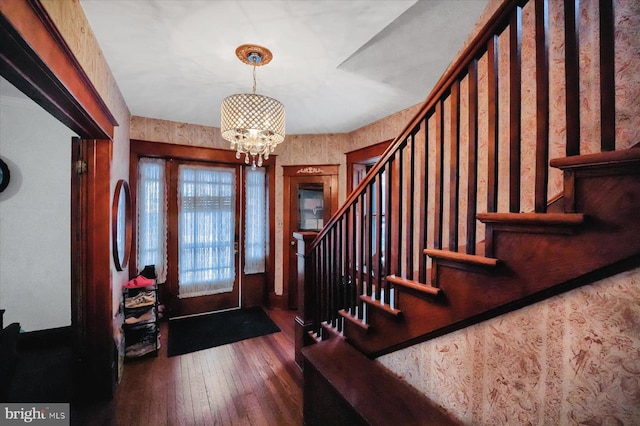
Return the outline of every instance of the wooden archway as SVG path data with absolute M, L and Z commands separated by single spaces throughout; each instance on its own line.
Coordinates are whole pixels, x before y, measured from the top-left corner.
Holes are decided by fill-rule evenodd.
M 72 159 L 80 165 L 72 174 L 71 285 L 72 326 L 75 354 L 78 360 L 81 394 L 85 384 L 91 384 L 91 395 L 100 398 L 112 396 L 115 370 L 112 319 L 112 295 L 110 273 L 110 161 L 113 132 L 116 121 L 38 0 L 0 0 L 0 72 L 2 76 L 81 137 L 73 143 Z

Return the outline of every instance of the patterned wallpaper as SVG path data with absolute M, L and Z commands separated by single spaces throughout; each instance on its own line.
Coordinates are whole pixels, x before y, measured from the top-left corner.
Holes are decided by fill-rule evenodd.
M 466 425 L 554 424 L 619 425 L 640 425 L 640 269 L 635 269 L 464 329 L 379 358 L 381 363 L 442 406 Z

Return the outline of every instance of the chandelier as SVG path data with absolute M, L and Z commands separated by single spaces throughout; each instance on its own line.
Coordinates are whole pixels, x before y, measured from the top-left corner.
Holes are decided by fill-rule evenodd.
M 272 53 L 265 47 L 254 45 L 241 45 L 236 50 L 236 56 L 243 62 L 253 66 L 253 94 L 236 94 L 229 96 L 223 100 L 221 108 L 221 129 L 222 137 L 231 143 L 231 149 L 236 150 L 236 158 L 240 159 L 243 153 L 245 157 L 245 164 L 251 164 L 254 169 L 258 166 L 262 166 L 263 160 L 267 160 L 277 145 L 284 141 L 285 133 L 285 115 L 284 106 L 278 101 L 272 98 L 256 94 L 256 67 L 268 64 L 272 58 Z

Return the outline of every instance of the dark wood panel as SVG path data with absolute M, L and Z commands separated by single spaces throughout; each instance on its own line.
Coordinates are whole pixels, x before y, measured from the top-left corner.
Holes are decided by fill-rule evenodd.
M 346 172 L 347 194 L 351 193 L 354 188 L 353 183 L 353 169 L 355 164 L 371 164 L 381 156 L 390 145 L 393 140 L 391 139 L 385 141 L 352 151 L 346 153 Z
M 428 208 L 429 190 L 430 186 L 428 181 L 429 177 L 429 161 L 430 156 L 429 145 L 429 132 L 428 123 L 429 117 L 425 117 L 423 124 L 424 126 L 424 148 L 423 161 L 422 165 L 419 169 L 419 196 L 421 225 L 419 229 L 419 241 L 420 247 L 427 247 L 429 221 Z M 426 258 L 420 255 L 419 270 L 419 281 L 426 282 L 427 268 Z
M 494 35 L 489 41 L 487 47 L 487 99 L 488 103 L 487 112 L 487 127 L 488 133 L 487 146 L 487 212 L 496 212 L 498 200 L 498 144 L 499 140 L 498 133 L 498 126 L 499 114 L 498 101 L 499 97 L 498 76 L 499 71 L 498 62 L 498 36 Z
M 615 150 L 615 126 L 616 124 L 615 115 L 615 33 L 613 4 L 612 0 L 599 0 L 600 34 L 600 44 L 599 48 L 600 54 L 600 70 L 601 120 L 601 151 L 611 151 Z
M 395 163 L 395 168 L 393 178 L 393 188 L 390 194 L 391 198 L 392 212 L 397 216 L 394 221 L 393 215 L 388 219 L 392 226 L 397 222 L 396 230 L 391 232 L 391 242 L 390 259 L 388 271 L 393 270 L 397 275 L 402 275 L 403 259 L 403 227 L 407 223 L 404 215 L 405 205 L 413 195 L 406 194 L 404 190 L 404 160 L 406 149 L 406 143 L 404 148 L 400 148 Z
M 405 246 L 407 247 L 407 251 L 405 267 L 405 275 L 411 279 L 415 279 L 414 262 L 414 247 L 413 243 L 415 236 L 415 231 L 414 227 L 415 221 L 415 203 L 417 198 L 419 203 L 419 197 L 415 196 L 416 181 L 420 181 L 416 174 L 416 147 L 415 134 L 412 134 L 410 140 L 409 163 L 409 187 L 406 195 L 408 206 L 407 210 L 406 229 Z M 418 233 L 422 232 L 420 229 Z
M 380 242 L 378 254 L 378 269 L 376 277 L 378 281 L 376 287 L 377 292 L 382 290 L 384 284 L 383 277 L 390 275 L 391 266 L 394 265 L 393 259 L 397 252 L 393 247 L 398 247 L 399 239 L 399 226 L 391 226 L 395 223 L 400 224 L 401 216 L 396 217 L 397 207 L 397 195 L 400 194 L 400 183 L 397 178 L 398 160 L 399 152 L 398 156 L 394 156 L 386 169 L 386 184 L 385 231 L 385 248 Z M 390 292 L 385 287 L 384 298 L 384 303 L 389 304 L 390 300 Z M 379 199 L 383 199 L 383 193 L 381 190 L 378 194 Z M 383 232 L 378 233 L 380 241 Z M 383 263 L 382 254 L 383 252 L 385 257 Z M 379 296 L 376 300 L 382 300 Z
M 460 81 L 455 81 L 451 88 L 450 103 L 450 141 L 449 150 L 450 154 L 449 183 L 449 250 L 458 251 L 458 234 L 459 226 L 458 222 L 459 216 L 459 177 L 460 173 L 459 162 L 460 132 Z
M 444 118 L 442 101 L 436 105 L 435 114 L 436 131 L 435 138 L 435 181 L 433 185 L 435 193 L 434 218 L 433 227 L 434 225 L 433 246 L 437 248 L 442 248 L 443 222 L 443 182 L 444 134 Z
M 579 8 L 580 0 L 566 0 L 564 3 L 565 25 L 565 71 L 566 93 L 566 156 L 580 155 L 580 97 L 579 40 Z
M 447 416 L 441 408 L 404 382 L 374 360 L 370 360 L 350 346 L 343 339 L 335 338 L 302 350 L 305 360 L 304 377 L 305 381 L 304 396 L 304 425 L 386 425 L 390 424 L 407 425 L 425 424 L 450 425 L 459 423 Z
M 509 130 L 509 210 L 511 212 L 520 212 L 520 207 L 521 179 L 520 181 L 521 169 L 521 59 L 522 27 L 522 8 L 518 6 L 512 13 L 509 28 Z
M 478 61 L 474 59 L 469 65 L 468 75 L 468 167 L 467 208 L 467 217 L 466 219 L 467 229 L 466 253 L 470 254 L 475 254 L 476 239 L 476 231 L 477 191 L 477 182 L 478 178 L 477 174 L 478 138 Z M 427 247 L 426 243 L 423 247 Z M 423 279 L 422 282 L 427 282 Z
M 114 126 L 118 124 L 106 105 L 39 1 L 19 0 L 0 1 L 0 59 L 2 75 L 9 81 L 60 121 L 83 137 L 106 139 L 112 138 Z
M 81 285 L 83 313 L 82 324 L 83 332 L 86 336 L 83 350 L 77 355 L 84 357 L 80 369 L 83 380 L 81 386 L 86 386 L 85 390 L 93 388 L 97 389 L 101 397 L 108 397 L 112 394 L 115 383 L 112 376 L 114 365 L 114 350 L 112 317 L 113 313 L 111 301 L 113 297 L 111 278 L 110 225 L 111 200 L 110 177 L 110 161 L 113 142 L 105 140 L 81 140 L 87 164 L 87 174 L 82 176 L 81 214 L 83 226 L 82 235 L 86 243 L 81 247 L 87 251 L 84 255 L 85 281 Z
M 548 51 L 548 5 L 546 0 L 535 0 L 535 30 L 536 70 L 536 152 L 535 195 L 534 208 L 536 212 L 542 213 L 546 212 L 548 193 L 548 172 L 549 150 L 549 74 Z

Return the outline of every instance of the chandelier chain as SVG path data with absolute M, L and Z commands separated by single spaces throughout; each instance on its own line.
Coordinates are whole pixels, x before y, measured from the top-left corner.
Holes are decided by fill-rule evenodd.
M 255 96 L 256 92 L 256 65 L 254 61 L 253 70 L 253 93 Z

